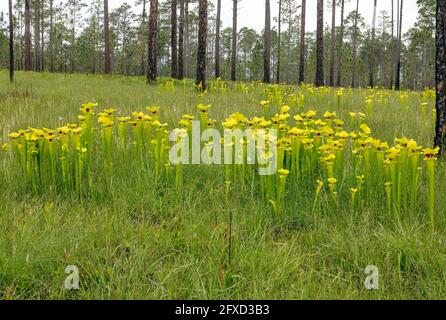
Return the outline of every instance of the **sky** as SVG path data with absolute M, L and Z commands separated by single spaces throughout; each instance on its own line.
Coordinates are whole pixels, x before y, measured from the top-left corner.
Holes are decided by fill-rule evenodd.
M 239 5 L 238 28 L 247 27 L 252 28 L 258 31 L 262 31 L 264 24 L 264 0 L 240 0 Z M 415 23 L 417 15 L 417 7 L 416 0 L 405 0 L 403 11 L 403 32 L 406 32 Z M 316 28 L 316 8 L 317 0 L 307 0 L 307 16 L 306 27 L 307 31 L 314 31 Z M 359 11 L 364 17 L 367 24 L 371 25 L 373 14 L 373 0 L 359 0 Z M 222 18 L 224 27 L 228 27 L 232 25 L 232 0 L 222 0 Z M 385 10 L 391 13 L 391 0 L 378 0 L 378 11 Z M 115 8 L 126 2 L 133 5 L 135 0 L 109 0 L 109 4 L 111 9 Z M 346 15 L 351 11 L 355 10 L 356 0 L 346 0 Z M 326 9 L 324 17 L 326 25 L 331 25 L 331 9 L 327 9 L 327 0 L 325 2 Z M 272 17 L 278 16 L 278 0 L 271 0 Z M 0 0 L 0 11 L 7 12 L 7 0 Z M 339 24 L 340 18 L 340 11 L 338 8 L 337 13 L 337 24 Z M 216 3 L 218 0 L 210 0 L 208 1 Z M 301 0 L 295 0 L 300 6 Z M 396 8 L 397 0 L 394 0 Z M 86 0 L 87 4 L 90 1 Z

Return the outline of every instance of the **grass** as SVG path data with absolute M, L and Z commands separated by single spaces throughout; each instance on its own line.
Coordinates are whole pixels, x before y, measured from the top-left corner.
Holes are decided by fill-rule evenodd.
M 179 198 L 173 186 L 166 184 L 154 185 L 151 175 L 137 175 L 131 166 L 121 165 L 115 169 L 112 186 L 99 179 L 88 196 L 47 193 L 36 195 L 28 191 L 23 181 L 14 178 L 14 166 L 9 158 L 1 155 L 0 162 L 0 297 L 4 299 L 442 299 L 446 291 L 446 223 L 442 195 L 446 193 L 446 174 L 444 164 L 438 164 L 436 182 L 437 199 L 435 234 L 430 233 L 427 206 L 418 206 L 397 223 L 387 214 L 385 200 L 374 202 L 359 213 L 351 213 L 348 195 L 341 197 L 341 204 L 337 210 L 329 209 L 318 212 L 317 226 L 312 219 L 313 196 L 307 191 L 287 195 L 286 221 L 272 220 L 271 208 L 257 198 L 245 193 L 233 194 L 225 201 L 224 169 L 214 167 L 194 166 L 185 171 L 184 195 Z M 81 102 L 96 101 L 103 107 L 116 107 L 125 114 L 144 109 L 148 105 L 161 105 L 163 119 L 173 125 L 184 113 L 196 113 L 197 97 L 191 86 L 176 86 L 174 94 L 169 94 L 160 86 L 147 86 L 143 78 L 18 73 L 15 85 L 7 84 L 7 74 L 4 70 L 0 75 L 0 145 L 8 141 L 7 133 L 26 127 L 57 127 L 76 120 Z M 434 105 L 431 98 L 425 118 L 421 111 L 421 96 L 417 93 L 410 93 L 406 104 L 397 93 L 392 93 L 387 103 L 375 106 L 367 121 L 376 137 L 391 142 L 397 137 L 407 136 L 426 146 L 431 145 L 434 132 L 430 112 Z M 229 94 L 211 93 L 204 99 L 213 106 L 209 115 L 219 121 L 239 110 L 247 115 L 262 115 L 261 107 L 241 92 L 235 91 Z M 346 95 L 338 107 L 336 99 L 321 100 L 316 97 L 306 97 L 305 107 L 324 112 L 331 109 L 347 122 L 349 111 L 367 112 L 364 100 L 365 90 L 355 90 L 352 96 Z M 72 291 L 64 289 L 66 265 L 77 265 L 80 273 L 80 290 Z M 380 290 L 366 291 L 364 268 L 376 264 L 380 273 Z M 233 217 L 232 264 L 227 263 L 230 212 Z

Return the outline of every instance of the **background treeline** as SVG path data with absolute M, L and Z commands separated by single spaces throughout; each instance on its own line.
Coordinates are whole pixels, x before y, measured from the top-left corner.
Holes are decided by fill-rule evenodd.
M 150 0 L 139 0 L 123 4 L 109 12 L 108 19 L 104 19 L 104 0 L 14 0 L 13 5 L 15 68 L 19 70 L 90 73 L 103 73 L 106 67 L 104 25 L 108 20 L 110 39 L 110 68 L 113 73 L 128 75 L 145 75 L 147 71 Z M 323 3 L 325 14 L 337 18 L 329 25 L 324 25 L 323 36 L 323 75 L 325 84 L 346 86 L 353 85 L 365 87 L 371 84 L 387 87 L 394 85 L 397 78 L 398 50 L 401 49 L 401 87 L 416 89 L 434 86 L 435 38 L 435 0 L 405 0 L 417 2 L 419 10 L 416 24 L 399 38 L 400 19 L 404 19 L 404 8 L 399 0 L 384 0 L 393 2 L 393 12 L 380 10 L 378 1 L 375 20 L 367 22 L 359 11 L 345 11 L 345 4 L 350 1 L 356 4 L 357 0 L 327 0 Z M 264 79 L 264 62 L 265 34 L 250 28 L 243 27 L 234 35 L 231 27 L 217 26 L 217 0 L 207 1 L 206 75 L 211 78 L 215 76 L 215 62 L 219 62 L 220 76 L 225 79 L 233 79 L 247 81 Z M 316 31 L 306 29 L 301 40 L 302 5 L 306 1 L 298 0 L 279 0 L 280 8 L 279 12 L 271 12 L 270 53 L 271 82 L 299 83 L 300 60 L 304 61 L 303 78 L 307 83 L 315 80 L 317 54 Z M 184 76 L 194 78 L 196 73 L 199 23 L 198 1 L 174 0 L 159 0 L 156 17 L 157 27 L 157 76 L 172 76 L 172 62 L 178 65 L 178 50 L 184 55 Z M 8 22 L 5 14 L 0 16 L 0 66 L 5 69 L 9 65 L 8 42 Z M 243 4 L 243 0 L 222 0 L 231 3 L 234 8 Z M 27 12 L 29 12 L 30 28 L 28 40 L 26 29 Z M 264 14 L 262 1 L 258 0 L 260 10 L 254 14 Z M 307 12 L 305 19 L 316 19 L 313 13 Z M 235 72 L 230 68 L 235 63 Z M 344 17 L 341 22 L 340 11 Z M 336 10 L 333 16 L 333 4 Z M 234 56 L 232 47 L 236 48 Z

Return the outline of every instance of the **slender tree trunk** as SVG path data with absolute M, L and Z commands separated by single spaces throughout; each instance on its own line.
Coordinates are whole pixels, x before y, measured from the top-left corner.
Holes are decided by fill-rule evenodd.
M 27 71 L 31 71 L 32 69 L 31 46 L 31 23 L 30 4 L 30 0 L 25 0 L 25 70 Z
M 44 0 L 42 0 L 40 9 L 41 11 L 40 15 L 41 19 L 41 51 L 40 49 L 41 55 L 41 59 L 40 66 L 41 71 L 44 71 L 44 64 L 45 60 L 44 51 L 44 38 L 45 30 L 44 21 L 45 23 L 44 16 L 45 12 L 44 11 Z
M 9 76 L 10 82 L 14 82 L 14 30 L 13 17 L 13 13 L 12 0 L 8 0 L 9 14 Z
M 74 73 L 75 67 L 75 52 L 74 54 L 76 37 L 75 31 L 76 29 L 76 2 L 73 7 L 73 17 L 72 24 L 71 37 L 70 56 L 70 63 L 71 73 Z
M 271 72 L 271 15 L 270 0 L 265 0 L 265 19 L 264 42 L 264 73 L 263 82 L 266 83 L 270 83 L 271 79 L 270 70 Z
M 148 71 L 147 78 L 149 83 L 155 82 L 157 77 L 157 39 L 158 33 L 157 35 L 158 21 L 158 0 L 150 0 L 150 13 L 149 17 L 148 48 Z
M 53 43 L 54 39 L 53 38 L 53 0 L 50 0 L 50 17 L 49 44 L 49 48 L 50 68 L 50 72 L 54 72 L 54 62 Z
M 332 88 L 335 84 L 334 79 L 335 59 L 335 53 L 336 33 L 336 23 L 335 25 L 336 19 L 336 1 L 338 0 L 332 0 L 332 19 L 331 34 L 331 38 L 330 59 L 330 63 L 329 80 L 329 84 Z
M 393 57 L 394 53 L 394 44 L 395 40 L 394 35 L 394 0 L 391 0 L 391 34 L 392 52 L 391 51 L 392 56 L 390 60 L 391 60 L 391 64 L 390 69 L 391 67 L 390 76 L 390 84 L 389 88 L 392 89 L 393 89 L 394 81 L 394 77 L 395 61 Z
M 398 36 L 397 53 L 397 67 L 395 84 L 395 88 L 396 90 L 400 90 L 401 75 L 401 46 L 402 32 L 402 28 L 403 6 L 404 0 L 401 0 L 399 15 L 399 32 Z
M 140 75 L 144 75 L 146 72 L 146 61 L 145 57 L 146 51 L 146 40 L 144 36 L 145 32 L 144 31 L 146 27 L 146 5 L 147 1 L 143 0 L 143 7 L 141 20 L 141 24 L 140 35 L 142 51 L 141 50 L 140 67 Z
M 231 69 L 231 79 L 232 81 L 236 81 L 237 67 L 237 14 L 238 0 L 233 0 L 233 17 L 232 38 L 232 48 Z
M 184 0 L 180 0 L 180 11 L 179 32 L 179 51 L 178 55 L 179 59 L 178 64 L 178 79 L 182 80 L 184 77 L 184 58 L 185 60 L 184 51 L 184 16 L 185 12 L 184 7 Z
M 221 18 L 221 0 L 217 0 L 217 8 L 216 27 L 216 31 L 215 50 L 215 78 L 220 78 L 220 38 Z
M 353 49 L 352 56 L 352 81 L 351 85 L 353 88 L 356 87 L 356 71 L 357 41 L 357 30 L 358 16 L 359 4 L 359 0 L 357 0 L 355 15 L 354 30 L 352 44 Z
M 93 39 L 92 47 L 93 51 L 92 56 L 92 73 L 95 74 L 96 74 L 97 70 L 97 53 L 96 55 L 97 45 L 96 33 L 97 31 L 97 20 L 96 22 L 97 17 L 93 17 Z
M 341 20 L 340 29 L 339 46 L 338 51 L 339 49 L 338 56 L 338 60 L 337 81 L 337 86 L 340 87 L 342 86 L 342 64 L 343 60 L 342 58 L 343 54 L 343 50 L 344 24 L 344 18 L 345 0 L 341 0 Z
M 171 77 L 175 79 L 176 77 L 177 79 L 178 67 L 178 62 L 177 57 L 178 53 L 177 48 L 177 0 L 171 0 Z
M 316 47 L 317 45 L 316 52 L 316 69 L 315 84 L 317 87 L 324 86 L 324 55 L 323 32 L 323 26 L 324 16 L 323 18 L 324 10 L 324 0 L 317 0 L 317 32 Z
M 293 17 L 291 12 L 289 12 L 288 15 L 288 28 L 287 47 L 287 59 L 286 78 L 286 83 L 290 83 L 290 73 L 291 69 L 290 64 L 291 53 L 292 27 L 292 19 Z
M 281 23 L 282 17 L 281 19 L 282 11 L 282 0 L 279 0 L 279 4 L 278 21 L 278 38 L 277 57 L 277 63 L 276 78 L 276 82 L 279 83 L 280 83 L 280 78 L 281 58 Z
M 185 57 L 184 70 L 186 77 L 190 78 L 190 70 L 189 66 L 190 62 L 189 56 L 190 50 L 189 51 L 190 46 L 190 42 L 189 35 L 190 35 L 189 30 L 189 0 L 185 0 L 185 28 L 184 35 L 185 43 L 184 47 Z
M 104 38 L 105 50 L 104 48 L 105 59 L 104 64 L 105 68 L 104 73 L 106 74 L 110 74 L 111 72 L 111 66 L 110 45 L 110 38 L 109 21 L 109 17 L 108 0 L 104 0 Z
M 40 1 L 42 0 L 35 0 L 33 9 L 34 13 L 34 49 L 35 53 L 34 57 L 35 71 L 41 71 L 40 64 L 40 49 L 41 45 L 40 40 Z
M 199 0 L 199 21 L 198 38 L 197 61 L 196 84 L 201 86 L 201 90 L 206 90 L 206 58 L 207 36 L 207 0 Z
M 376 50 L 375 42 L 376 28 L 376 16 L 377 4 L 377 0 L 374 0 L 373 20 L 372 25 L 371 47 L 370 49 L 369 56 L 369 86 L 373 88 L 375 84 L 374 83 L 374 67 L 375 69 L 374 63 L 376 54 L 375 50 Z
M 444 157 L 446 153 L 446 0 L 437 0 L 436 9 L 436 94 L 436 112 L 437 110 L 436 129 L 435 146 L 441 148 L 441 153 Z
M 300 53 L 299 74 L 299 83 L 303 83 L 305 78 L 305 38 L 306 16 L 306 0 L 302 0 L 301 11 L 301 21 L 300 42 Z

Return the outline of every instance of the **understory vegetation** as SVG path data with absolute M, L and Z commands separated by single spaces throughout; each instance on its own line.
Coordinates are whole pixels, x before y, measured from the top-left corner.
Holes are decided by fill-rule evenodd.
M 16 84 L 8 84 L 6 72 L 0 75 L 0 187 L 0 294 L 3 299 L 400 299 L 442 298 L 446 290 L 445 208 L 440 196 L 446 192 L 444 163 L 434 160 L 433 139 L 435 94 L 432 90 L 399 92 L 383 89 L 316 88 L 310 85 L 294 86 L 209 80 L 206 93 L 197 92 L 191 80 L 158 79 L 157 84 L 147 86 L 144 77 L 16 73 Z M 168 162 L 169 131 L 187 132 L 192 119 L 219 130 L 230 128 L 278 129 L 278 171 L 273 177 L 257 176 L 258 168 L 244 163 L 239 166 L 211 165 L 173 165 Z M 70 264 L 79 268 L 80 290 L 64 289 L 65 269 Z M 367 275 L 363 270 L 372 265 L 379 267 L 379 290 L 367 290 L 364 285 Z

